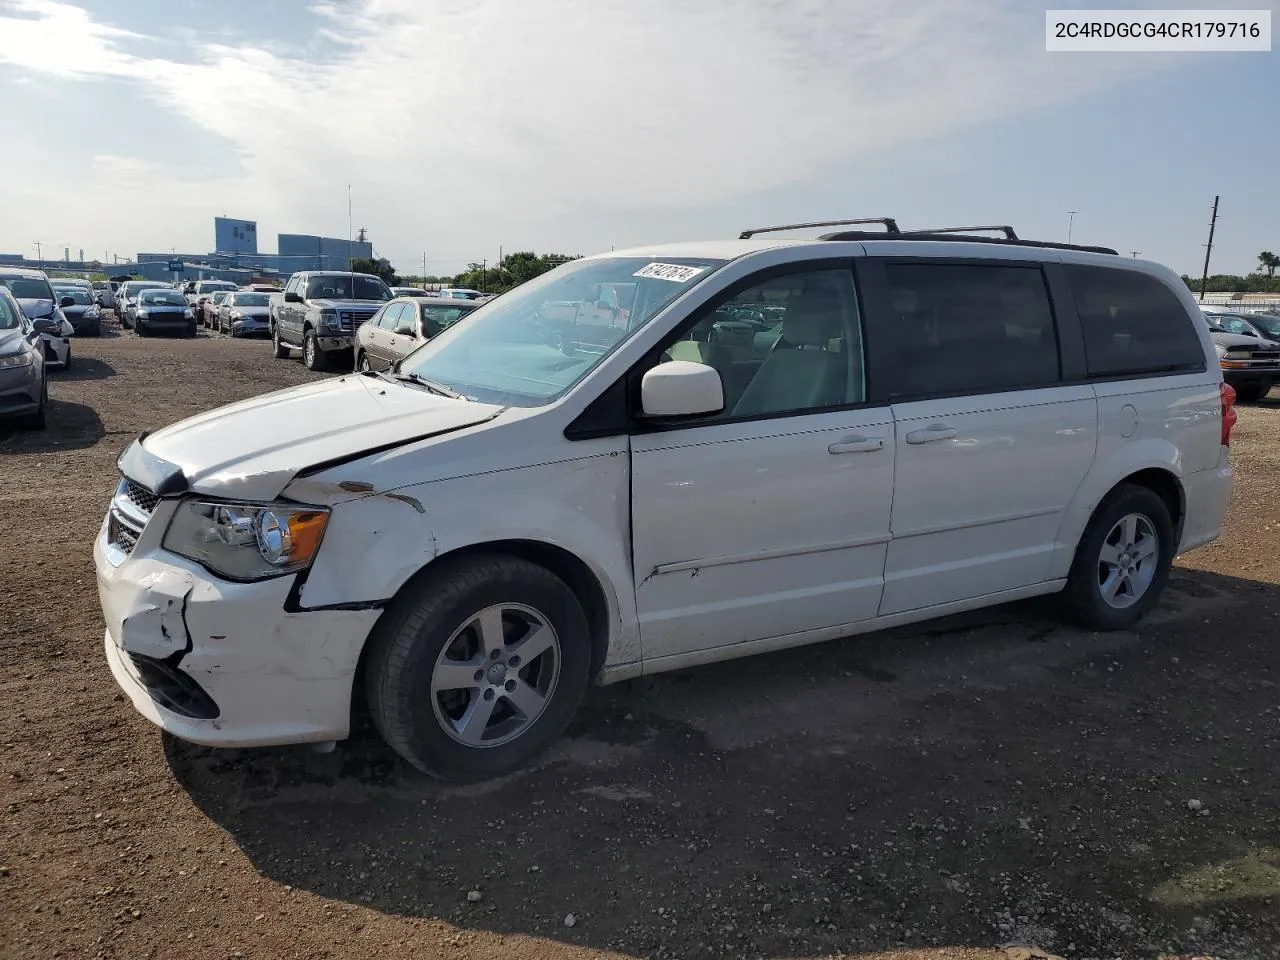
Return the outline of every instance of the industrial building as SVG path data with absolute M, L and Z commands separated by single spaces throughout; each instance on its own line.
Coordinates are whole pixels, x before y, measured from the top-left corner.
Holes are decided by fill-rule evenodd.
M 296 234 L 277 234 L 277 253 L 257 252 L 257 221 L 214 217 L 214 251 L 206 253 L 162 252 L 138 252 L 134 262 L 104 263 L 100 261 L 30 260 L 21 254 L 0 254 L 0 265 L 33 267 L 51 270 L 119 275 L 129 274 L 152 280 L 221 279 L 245 284 L 255 279 L 276 278 L 282 282 L 295 272 L 317 270 L 347 270 L 352 259 L 375 259 L 372 244 L 360 230 L 360 239 L 353 240 Z

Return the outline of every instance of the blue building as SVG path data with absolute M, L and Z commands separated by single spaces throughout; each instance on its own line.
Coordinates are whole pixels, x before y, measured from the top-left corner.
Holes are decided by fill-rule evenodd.
M 214 217 L 215 233 L 215 250 L 220 253 L 257 254 L 257 225 L 255 221 L 235 219 L 223 217 Z

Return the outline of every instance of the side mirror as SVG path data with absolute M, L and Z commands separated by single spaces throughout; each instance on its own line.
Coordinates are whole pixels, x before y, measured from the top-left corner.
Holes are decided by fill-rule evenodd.
M 303 298 L 295 291 L 289 291 L 284 294 L 284 302 L 289 303 L 303 303 Z
M 39 333 L 43 334 L 56 335 L 61 332 L 61 324 L 51 318 L 41 318 L 33 321 L 33 328 Z
M 714 368 L 700 363 L 679 360 L 661 363 L 644 374 L 641 385 L 641 405 L 645 417 L 687 417 L 720 413 L 724 408 L 724 392 L 720 375 Z
M 62 296 L 59 301 L 59 306 L 62 308 L 67 308 L 75 305 L 75 299 L 71 296 Z

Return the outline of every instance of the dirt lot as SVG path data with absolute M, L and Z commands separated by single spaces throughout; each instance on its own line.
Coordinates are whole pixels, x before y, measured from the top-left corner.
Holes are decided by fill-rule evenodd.
M 54 376 L 48 432 L 0 435 L 0 745 L 0 957 L 385 958 L 822 957 L 894 951 L 894 957 L 967 958 L 1026 955 L 999 946 L 1029 944 L 1065 957 L 1280 957 L 1280 556 L 1280 405 L 1244 409 L 1234 444 L 1237 484 L 1227 536 L 1180 562 L 1162 607 L 1134 633 L 1095 636 L 1061 627 L 1046 604 L 1029 604 L 595 691 L 558 750 L 534 770 L 478 788 L 442 788 L 407 768 L 366 729 L 327 756 L 302 749 L 210 752 L 161 737 L 117 692 L 104 663 L 90 546 L 108 502 L 117 454 L 138 431 L 311 376 L 296 362 L 273 361 L 265 342 L 142 339 L 117 334 L 75 343 L 76 370 Z

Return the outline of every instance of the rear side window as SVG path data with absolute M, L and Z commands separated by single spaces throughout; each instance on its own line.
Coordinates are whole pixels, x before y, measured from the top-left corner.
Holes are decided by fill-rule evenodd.
M 1078 265 L 1065 265 L 1082 326 L 1088 369 L 1091 376 L 1118 376 L 1184 370 L 1203 370 L 1205 363 L 1203 348 L 1191 319 L 1175 294 L 1156 278 L 1135 271 Z
M 893 378 L 888 387 L 892 399 L 1011 390 L 1052 385 L 1060 380 L 1060 363 L 1055 324 L 1042 271 L 1038 267 L 977 264 L 889 262 L 885 266 L 893 313 L 887 333 Z

